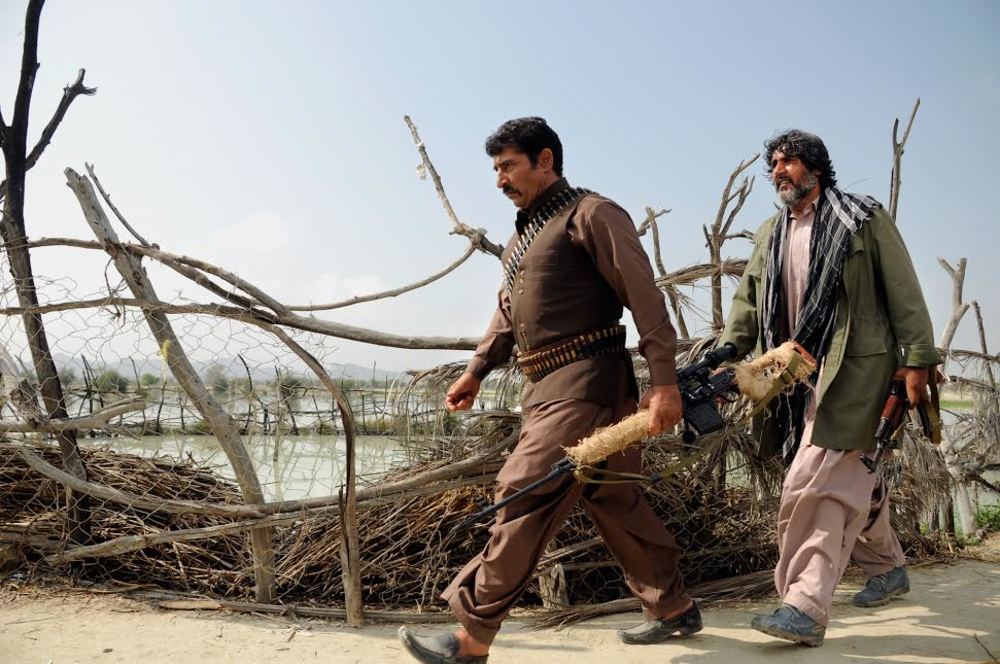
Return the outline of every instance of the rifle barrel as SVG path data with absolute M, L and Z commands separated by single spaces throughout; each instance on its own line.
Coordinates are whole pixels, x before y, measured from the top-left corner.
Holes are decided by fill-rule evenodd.
M 453 532 L 460 532 L 470 527 L 483 518 L 491 516 L 507 505 L 535 489 L 573 471 L 576 465 L 570 458 L 564 458 L 555 464 L 548 474 L 496 503 L 485 508 L 461 521 L 454 527 Z

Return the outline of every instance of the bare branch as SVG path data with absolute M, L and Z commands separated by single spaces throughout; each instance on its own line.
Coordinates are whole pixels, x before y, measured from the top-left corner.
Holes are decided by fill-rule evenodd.
M 164 512 L 178 514 L 188 513 L 225 516 L 232 518 L 252 518 L 264 516 L 257 507 L 244 505 L 219 503 L 215 504 L 184 500 L 174 500 L 163 498 L 148 498 L 91 482 L 80 480 L 50 464 L 26 447 L 17 445 L 17 451 L 30 467 L 45 476 L 75 490 L 93 497 L 152 512 Z
M 188 265 L 195 266 L 216 276 L 229 277 L 228 281 L 247 286 L 248 291 L 262 294 L 265 302 L 273 299 L 234 275 L 200 260 L 159 250 L 155 244 L 147 247 L 126 243 L 117 245 L 117 249 L 126 251 L 139 256 L 146 256 L 157 260 L 166 266 L 187 277 L 202 287 L 234 304 L 253 310 L 257 315 L 274 317 L 256 308 L 260 303 L 247 299 L 221 287 Z M 29 249 L 43 247 L 61 246 L 105 251 L 105 247 L 100 242 L 71 238 L 43 238 L 26 242 L 24 246 Z
M 637 228 L 637 233 L 641 238 L 649 230 L 653 222 L 658 218 L 671 212 L 671 209 L 662 208 L 659 210 L 654 212 L 653 207 L 646 207 L 646 217 L 642 223 Z
M 661 209 L 656 211 L 651 207 L 646 207 L 646 218 L 637 229 L 637 233 L 641 238 L 647 230 L 651 231 L 655 265 L 660 278 L 666 278 L 667 274 L 662 258 L 657 218 L 670 213 L 671 209 Z M 667 296 L 676 320 L 679 334 L 682 339 L 688 339 L 690 335 L 683 313 L 681 302 L 681 297 L 675 286 L 666 284 L 663 288 Z
M 977 359 L 982 361 L 1000 366 L 1000 354 L 991 354 L 965 350 L 950 350 L 949 355 L 957 359 Z
M 30 105 L 34 82 L 39 65 L 37 58 L 37 52 L 40 16 L 44 0 L 30 0 L 27 8 L 24 32 L 24 41 L 19 85 L 17 91 L 8 139 L 13 138 L 14 142 L 21 143 L 20 148 L 13 146 L 23 152 L 24 144 L 26 140 L 28 126 Z
M 755 153 L 753 156 L 741 162 L 730 175 L 723 191 L 722 198 L 713 227 L 713 230 L 717 232 L 721 231 L 724 215 L 731 198 L 732 187 L 737 177 L 759 158 L 759 153 Z
M 432 337 L 404 336 L 329 322 L 310 317 L 292 315 L 263 317 L 262 312 L 215 304 L 171 304 L 156 300 L 109 297 L 98 299 L 57 303 L 28 307 L 12 307 L 0 309 L 0 313 L 9 315 L 29 313 L 40 314 L 79 309 L 98 308 L 109 306 L 130 306 L 146 311 L 174 314 L 200 314 L 216 316 L 239 321 L 257 326 L 279 324 L 292 328 L 360 342 L 392 347 L 414 349 L 472 350 L 477 346 L 479 339 L 466 337 Z
M 318 311 L 331 310 L 356 304 L 394 297 L 427 285 L 445 276 L 460 266 L 477 250 L 471 242 L 461 257 L 442 270 L 426 278 L 414 283 L 394 289 L 363 296 L 357 296 L 336 303 L 319 305 L 293 306 L 286 307 L 290 311 Z
M 954 488 L 953 499 L 957 505 L 957 518 L 960 520 L 962 531 L 968 533 L 974 530 L 974 511 L 968 487 L 965 483 L 964 473 L 956 447 L 959 441 L 959 437 L 951 434 L 947 429 L 942 429 L 942 444 L 936 449 L 943 459 Z M 939 258 L 939 263 L 952 279 L 953 283 L 952 300 L 953 308 L 951 316 L 942 336 L 940 344 L 943 358 L 940 370 L 944 374 L 950 356 L 951 344 L 959 322 L 969 308 L 968 304 L 962 302 L 962 292 L 967 263 L 964 257 L 960 259 L 958 269 L 954 269 L 943 258 Z
M 648 230 L 652 231 L 652 242 L 654 254 L 654 259 L 658 272 L 661 277 L 665 275 L 666 271 L 662 260 L 657 219 L 669 213 L 671 209 L 661 209 L 655 212 L 652 207 L 646 207 L 646 218 L 637 229 L 637 233 L 641 238 Z
M 161 312 L 145 310 L 144 316 L 152 334 L 163 351 L 167 365 L 207 423 L 228 458 L 244 497 L 247 503 L 263 503 L 264 499 L 259 480 L 235 422 L 208 391 L 192 365 L 177 337 L 167 316 Z M 117 249 L 121 244 L 97 198 L 91 182 L 68 168 L 64 171 L 67 181 L 77 198 L 90 228 L 112 257 L 116 268 L 137 298 L 157 299 L 155 289 L 139 259 Z M 274 596 L 274 554 L 271 533 L 267 528 L 251 531 L 251 542 L 258 600 L 267 601 Z
M 349 625 L 356 627 L 363 626 L 365 621 L 362 600 L 361 562 L 359 556 L 359 536 L 357 526 L 357 501 L 355 463 L 355 435 L 356 427 L 352 410 L 348 398 L 315 357 L 278 327 L 271 326 L 269 331 L 283 341 L 314 373 L 330 392 L 341 414 L 345 434 L 346 460 L 346 474 L 345 483 L 338 495 L 341 523 L 341 568 Z
M 157 531 L 148 534 L 120 536 L 97 544 L 70 548 L 45 557 L 46 562 L 54 565 L 63 564 L 75 560 L 111 556 L 138 550 L 159 544 L 174 542 L 194 541 L 212 538 L 229 533 L 251 531 L 285 521 L 294 520 L 307 517 L 309 513 L 300 513 L 296 515 L 283 515 L 279 517 L 265 517 L 199 528 Z
M 452 233 L 462 235 L 468 238 L 477 249 L 500 258 L 503 250 L 502 246 L 494 244 L 485 237 L 485 229 L 473 229 L 459 220 L 452 207 L 445 192 L 441 179 L 429 158 L 425 147 L 414 124 L 408 116 L 404 116 L 404 120 L 409 128 L 422 161 L 422 168 L 430 175 L 438 195 L 454 227 Z
M 664 276 L 666 273 L 665 267 L 663 262 L 659 235 L 658 224 L 654 219 L 651 224 L 652 236 L 652 241 L 654 252 L 654 258 L 656 266 L 660 276 Z
M 204 599 L 178 593 L 157 591 L 137 593 L 138 597 L 156 600 L 167 600 L 158 604 L 159 608 L 170 609 L 176 607 L 166 603 L 174 600 L 203 602 L 202 609 L 222 609 L 246 613 L 261 614 L 271 613 L 294 618 L 298 616 L 343 619 L 349 615 L 347 609 L 319 607 L 286 603 L 278 604 L 268 604 L 256 602 L 235 601 L 222 599 Z M 366 616 L 383 622 L 400 623 L 441 623 L 453 621 L 451 612 L 436 613 L 425 611 L 415 613 L 403 611 L 369 611 L 365 612 Z
M 991 491 L 996 493 L 1000 493 L 1000 486 L 993 484 L 984 478 L 981 474 L 975 473 L 970 473 L 967 475 L 968 479 L 969 479 L 977 482 Z
M 270 308 L 277 313 L 287 312 L 287 307 L 265 292 L 237 275 L 203 260 L 162 251 L 154 246 L 145 247 L 129 244 L 119 244 L 118 247 L 139 255 L 144 255 L 154 259 L 207 287 L 204 280 L 196 279 L 191 272 L 179 269 L 178 265 L 192 267 L 217 277 L 225 281 L 255 299 L 261 304 Z M 230 299 L 223 291 L 209 289 Z
M 965 257 L 960 258 L 958 269 L 952 267 L 944 258 L 938 257 L 938 264 L 949 274 L 953 281 L 953 291 L 952 298 L 953 304 L 960 304 L 963 299 L 963 291 L 965 274 L 967 262 Z
M 980 308 L 978 301 L 973 301 L 972 305 L 976 315 L 978 329 L 982 353 L 988 356 L 989 353 L 985 333 L 983 321 Z M 995 390 L 997 386 L 993 372 L 993 368 L 990 363 L 984 361 L 984 367 L 991 387 Z
M 730 175 L 723 190 L 720 203 L 715 220 L 711 227 L 702 226 L 710 256 L 710 262 L 720 268 L 711 277 L 712 322 L 715 329 L 721 329 L 724 321 L 722 310 L 722 285 L 721 250 L 736 215 L 742 208 L 752 189 L 753 178 L 744 178 L 738 189 L 734 193 L 733 186 L 739 175 L 759 158 L 759 152 L 740 162 Z M 727 213 L 729 206 L 736 199 L 735 207 Z
M 747 259 L 725 259 L 717 265 L 709 263 L 699 264 L 685 267 L 670 273 L 664 277 L 656 280 L 656 284 L 662 288 L 671 285 L 686 285 L 716 274 L 722 276 L 741 277 L 747 265 Z
M 127 221 L 112 202 L 110 196 L 105 190 L 96 175 L 93 165 L 89 163 L 85 163 L 85 167 L 87 171 L 105 202 L 125 228 L 139 241 L 141 245 L 148 247 L 151 246 Z
M 197 269 L 190 267 L 172 259 L 162 258 L 160 262 L 176 272 L 190 279 L 207 290 L 238 306 L 248 309 L 265 318 L 273 319 L 274 315 L 258 308 L 259 302 L 246 298 L 230 290 L 223 288 Z
M 25 170 L 31 169 L 36 163 L 50 142 L 74 99 L 79 95 L 92 96 L 97 92 L 97 88 L 89 88 L 83 84 L 85 69 L 80 69 L 76 81 L 72 84 L 64 88 L 63 95 L 53 116 L 44 128 L 38 141 L 27 157 L 25 163 Z M 0 200 L 6 195 L 7 184 L 4 180 L 0 185 Z M 0 118 L 0 127 L 2 127 L 2 118 Z
M 204 277 L 184 268 L 185 266 L 197 269 L 222 279 L 256 299 L 261 305 L 266 306 L 277 312 L 287 312 L 287 307 L 260 289 L 231 272 L 202 260 L 160 250 L 156 245 L 144 246 L 127 243 L 119 243 L 110 248 L 96 242 L 64 238 L 44 238 L 37 241 L 27 243 L 26 247 L 69 246 L 107 251 L 113 256 L 115 251 L 123 251 L 139 256 L 150 257 L 191 279 L 212 292 L 240 306 L 253 307 L 255 303 L 223 289 Z
M 680 294 L 674 285 L 666 285 L 663 289 L 667 295 L 678 326 L 678 331 L 681 339 L 690 339 L 690 334 L 683 313 Z
M 150 257 L 194 281 L 211 292 L 239 306 L 250 308 L 260 305 L 266 306 L 277 312 L 296 311 L 324 311 L 396 296 L 420 288 L 442 278 L 456 269 L 470 257 L 476 248 L 471 243 L 461 257 L 442 270 L 418 282 L 387 291 L 361 296 L 330 304 L 286 306 L 257 287 L 235 274 L 200 259 L 163 251 L 156 245 L 137 245 L 125 243 L 118 245 L 119 249 L 141 256 Z M 28 248 L 64 246 L 97 250 L 106 250 L 98 242 L 68 238 L 42 238 L 26 243 Z M 195 268 L 219 278 L 252 296 L 257 302 L 249 300 L 224 289 L 203 275 L 185 267 Z M 145 241 L 136 234 L 140 241 Z M 119 216 L 120 221 L 126 222 Z
M 743 207 L 751 192 L 755 181 L 755 176 L 748 179 L 745 178 L 740 188 L 736 193 L 738 197 L 737 203 L 729 213 L 727 219 L 720 232 L 721 238 L 720 246 L 729 237 L 728 233 L 736 216 Z
M 334 496 L 333 504 L 308 509 L 298 508 L 286 511 L 269 513 L 263 517 L 242 520 L 230 523 L 198 528 L 159 531 L 142 535 L 125 535 L 93 545 L 74 547 L 45 558 L 49 564 L 58 564 L 80 559 L 110 556 L 137 550 L 164 543 L 209 539 L 228 533 L 237 533 L 285 522 L 304 521 L 319 515 L 337 515 L 340 511 Z M 384 491 L 381 486 L 358 490 L 358 503 L 365 508 L 397 502 L 401 494 L 411 497 L 438 493 L 451 489 L 491 481 L 496 473 L 487 473 L 414 488 L 404 491 L 398 490 Z M 295 502 L 300 503 L 330 501 L 327 497 L 320 499 L 309 499 Z
M 897 214 L 899 194 L 901 185 L 901 161 L 905 148 L 920 102 L 919 96 L 915 103 L 901 141 L 897 141 L 897 135 L 899 123 L 898 117 L 894 122 L 892 133 L 893 155 L 893 165 L 890 188 L 890 201 L 889 214 L 895 221 Z
M 48 419 L 36 422 L 0 422 L 0 433 L 31 432 L 59 433 L 70 430 L 95 429 L 106 425 L 111 418 L 130 412 L 139 411 L 145 409 L 145 401 L 140 397 L 117 402 L 84 417 L 56 419 Z
M 85 240 L 73 238 L 46 238 L 44 237 L 37 240 L 30 241 L 26 241 L 23 246 L 28 249 L 43 247 L 62 246 L 98 250 L 103 250 L 103 247 L 98 242 L 91 240 Z
M 96 94 L 97 88 L 88 87 L 83 84 L 86 71 L 81 68 L 78 72 L 77 78 L 71 85 L 64 87 L 63 95 L 52 117 L 44 128 L 37 142 L 27 157 L 26 167 L 31 168 L 38 160 L 51 141 L 58 127 L 64 119 L 65 115 L 73 101 L 79 96 L 92 96 Z
M 37 56 L 38 34 L 43 1 L 30 0 L 26 12 L 21 70 L 11 125 L 5 133 L 3 145 L 7 189 L 3 199 L 3 209 L 0 230 L 9 262 L 9 268 L 20 305 L 30 307 L 38 304 L 38 296 L 29 253 L 24 247 L 26 240 L 24 208 L 26 183 L 27 143 L 31 98 L 38 65 Z M 66 403 L 41 316 L 26 315 L 22 321 L 47 416 L 58 420 L 66 417 Z M 88 496 L 79 496 L 77 500 L 70 495 L 70 538 L 77 543 L 88 542 L 90 537 L 90 509 Z M 86 469 L 79 451 L 74 432 L 70 430 L 58 434 L 63 466 L 79 479 L 86 479 Z
M 951 344 L 959 323 L 969 307 L 968 303 L 963 303 L 963 290 L 967 261 L 965 257 L 960 258 L 958 269 L 953 268 L 945 259 L 939 257 L 938 262 L 951 278 L 953 283 L 952 292 L 952 313 L 942 335 L 939 345 L 943 350 L 944 354 L 941 370 L 944 373 L 951 351 Z
M 197 304 L 175 305 L 150 300 L 109 297 L 79 302 L 67 302 L 40 306 L 1 308 L 0 312 L 19 313 L 46 313 L 82 308 L 96 308 L 114 305 L 121 306 L 130 306 L 176 314 L 190 313 L 215 315 L 258 325 L 262 322 L 281 325 L 334 337 L 378 345 L 401 348 L 425 349 L 473 350 L 477 346 L 479 339 L 470 337 L 428 337 L 399 335 L 321 320 L 311 316 L 300 316 L 289 311 L 272 313 L 255 308 L 239 308 L 213 304 Z M 221 274 L 230 274 L 219 268 L 194 259 L 132 244 L 117 244 L 116 248 L 127 252 L 156 258 L 176 270 L 176 262 L 201 265 Z M 104 249 L 99 243 L 57 238 L 49 238 L 30 243 L 29 246 L 70 246 L 92 249 Z M 234 275 L 229 275 L 249 289 L 259 291 Z

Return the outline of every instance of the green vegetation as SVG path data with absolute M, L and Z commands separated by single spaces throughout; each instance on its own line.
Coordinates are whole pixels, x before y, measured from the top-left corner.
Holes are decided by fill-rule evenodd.
M 207 368 L 204 379 L 207 386 L 213 392 L 218 395 L 224 394 L 229 390 L 230 382 L 223 368 L 220 365 L 214 364 Z
M 288 398 L 294 396 L 297 389 L 309 386 L 303 377 L 289 374 L 282 374 L 277 382 L 277 387 L 280 395 L 284 398 Z
M 115 370 L 106 370 L 100 374 L 95 378 L 94 385 L 99 392 L 106 393 L 122 393 L 127 392 L 130 384 L 129 381 Z
M 146 387 L 150 387 L 158 384 L 160 380 L 158 376 L 149 373 L 145 373 L 140 376 L 139 382 L 141 386 Z
M 980 507 L 977 512 L 975 517 L 975 521 L 978 528 L 984 528 L 993 531 L 1000 531 L 1000 505 L 989 505 Z
M 212 434 L 212 430 L 210 424 L 205 420 L 200 419 L 195 421 L 188 433 L 199 434 Z
M 246 378 L 233 378 L 229 380 L 229 389 L 242 396 L 247 396 L 251 394 L 253 385 L 250 379 Z
M 59 380 L 63 387 L 67 388 L 78 381 L 78 373 L 71 367 L 61 367 L 58 371 Z
M 442 419 L 442 427 L 444 435 L 453 435 L 460 430 L 461 422 L 460 416 L 455 413 L 449 412 L 444 412 Z
M 388 435 L 394 433 L 394 423 L 392 418 L 387 416 L 378 416 L 369 419 L 365 419 L 363 428 L 365 435 Z

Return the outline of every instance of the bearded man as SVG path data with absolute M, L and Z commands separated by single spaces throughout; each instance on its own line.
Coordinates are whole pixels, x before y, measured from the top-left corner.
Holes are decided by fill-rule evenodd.
M 903 379 L 911 406 L 923 401 L 930 368 L 942 361 L 935 347 L 930 319 L 912 263 L 894 222 L 876 200 L 840 191 L 826 146 L 818 136 L 794 129 L 765 142 L 766 172 L 784 206 L 755 233 L 753 251 L 735 296 L 720 344 L 732 343 L 741 356 L 753 351 L 758 355 L 792 338 L 818 359 L 820 370 L 814 386 L 802 386 L 772 402 L 766 415 L 755 419 L 754 429 L 763 453 L 780 453 L 788 469 L 783 485 L 778 518 L 779 561 L 775 570 L 775 584 L 784 604 L 771 615 L 754 617 L 752 627 L 768 634 L 814 647 L 822 644 L 830 614 L 834 589 L 852 556 L 869 578 L 866 588 L 853 597 L 857 606 L 876 606 L 910 590 L 901 546 L 889 523 L 888 490 L 880 475 L 868 473 L 859 452 L 875 448 L 874 433 L 891 379 Z
M 497 476 L 496 502 L 545 475 L 564 454 L 562 446 L 572 446 L 599 427 L 609 425 L 636 411 L 637 388 L 620 320 L 624 306 L 630 309 L 640 337 L 637 348 L 647 361 L 652 385 L 640 403 L 650 411 L 650 435 L 666 430 L 679 421 L 682 413 L 675 366 L 675 335 L 649 262 L 628 214 L 612 200 L 570 185 L 562 175 L 563 150 L 558 136 L 542 118 L 530 117 L 507 121 L 485 142 L 501 191 L 518 207 L 514 232 L 503 254 L 504 279 L 493 318 L 464 374 L 448 390 L 445 406 L 452 411 L 470 408 L 488 371 L 510 359 L 515 344 L 526 385 L 522 395 L 523 416 L 519 440 Z M 647 622 L 618 634 L 625 643 L 649 644 L 703 629 L 698 607 L 685 591 L 678 565 L 680 551 L 636 484 L 582 484 L 567 476 L 561 483 L 544 486 L 498 511 L 486 548 L 463 568 L 443 594 L 461 625 L 458 631 L 433 637 L 417 636 L 402 626 L 398 634 L 404 646 L 419 661 L 438 664 L 483 662 L 504 618 L 530 582 L 542 552 L 579 500 L 623 570 L 630 590 L 640 599 Z M 640 450 L 634 447 L 607 458 L 609 472 L 639 472 Z

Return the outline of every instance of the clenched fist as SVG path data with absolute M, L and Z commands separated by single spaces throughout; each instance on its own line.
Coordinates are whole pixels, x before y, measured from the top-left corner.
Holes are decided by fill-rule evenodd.
M 445 404 L 448 411 L 453 412 L 471 408 L 479 391 L 481 383 L 480 379 L 476 378 L 473 374 L 466 372 L 461 375 L 450 387 L 445 398 Z
M 672 427 L 682 419 L 682 402 L 679 390 L 675 384 L 667 386 L 653 386 L 643 396 L 640 402 L 640 408 L 648 408 L 650 413 L 648 434 L 655 435 L 664 432 Z

